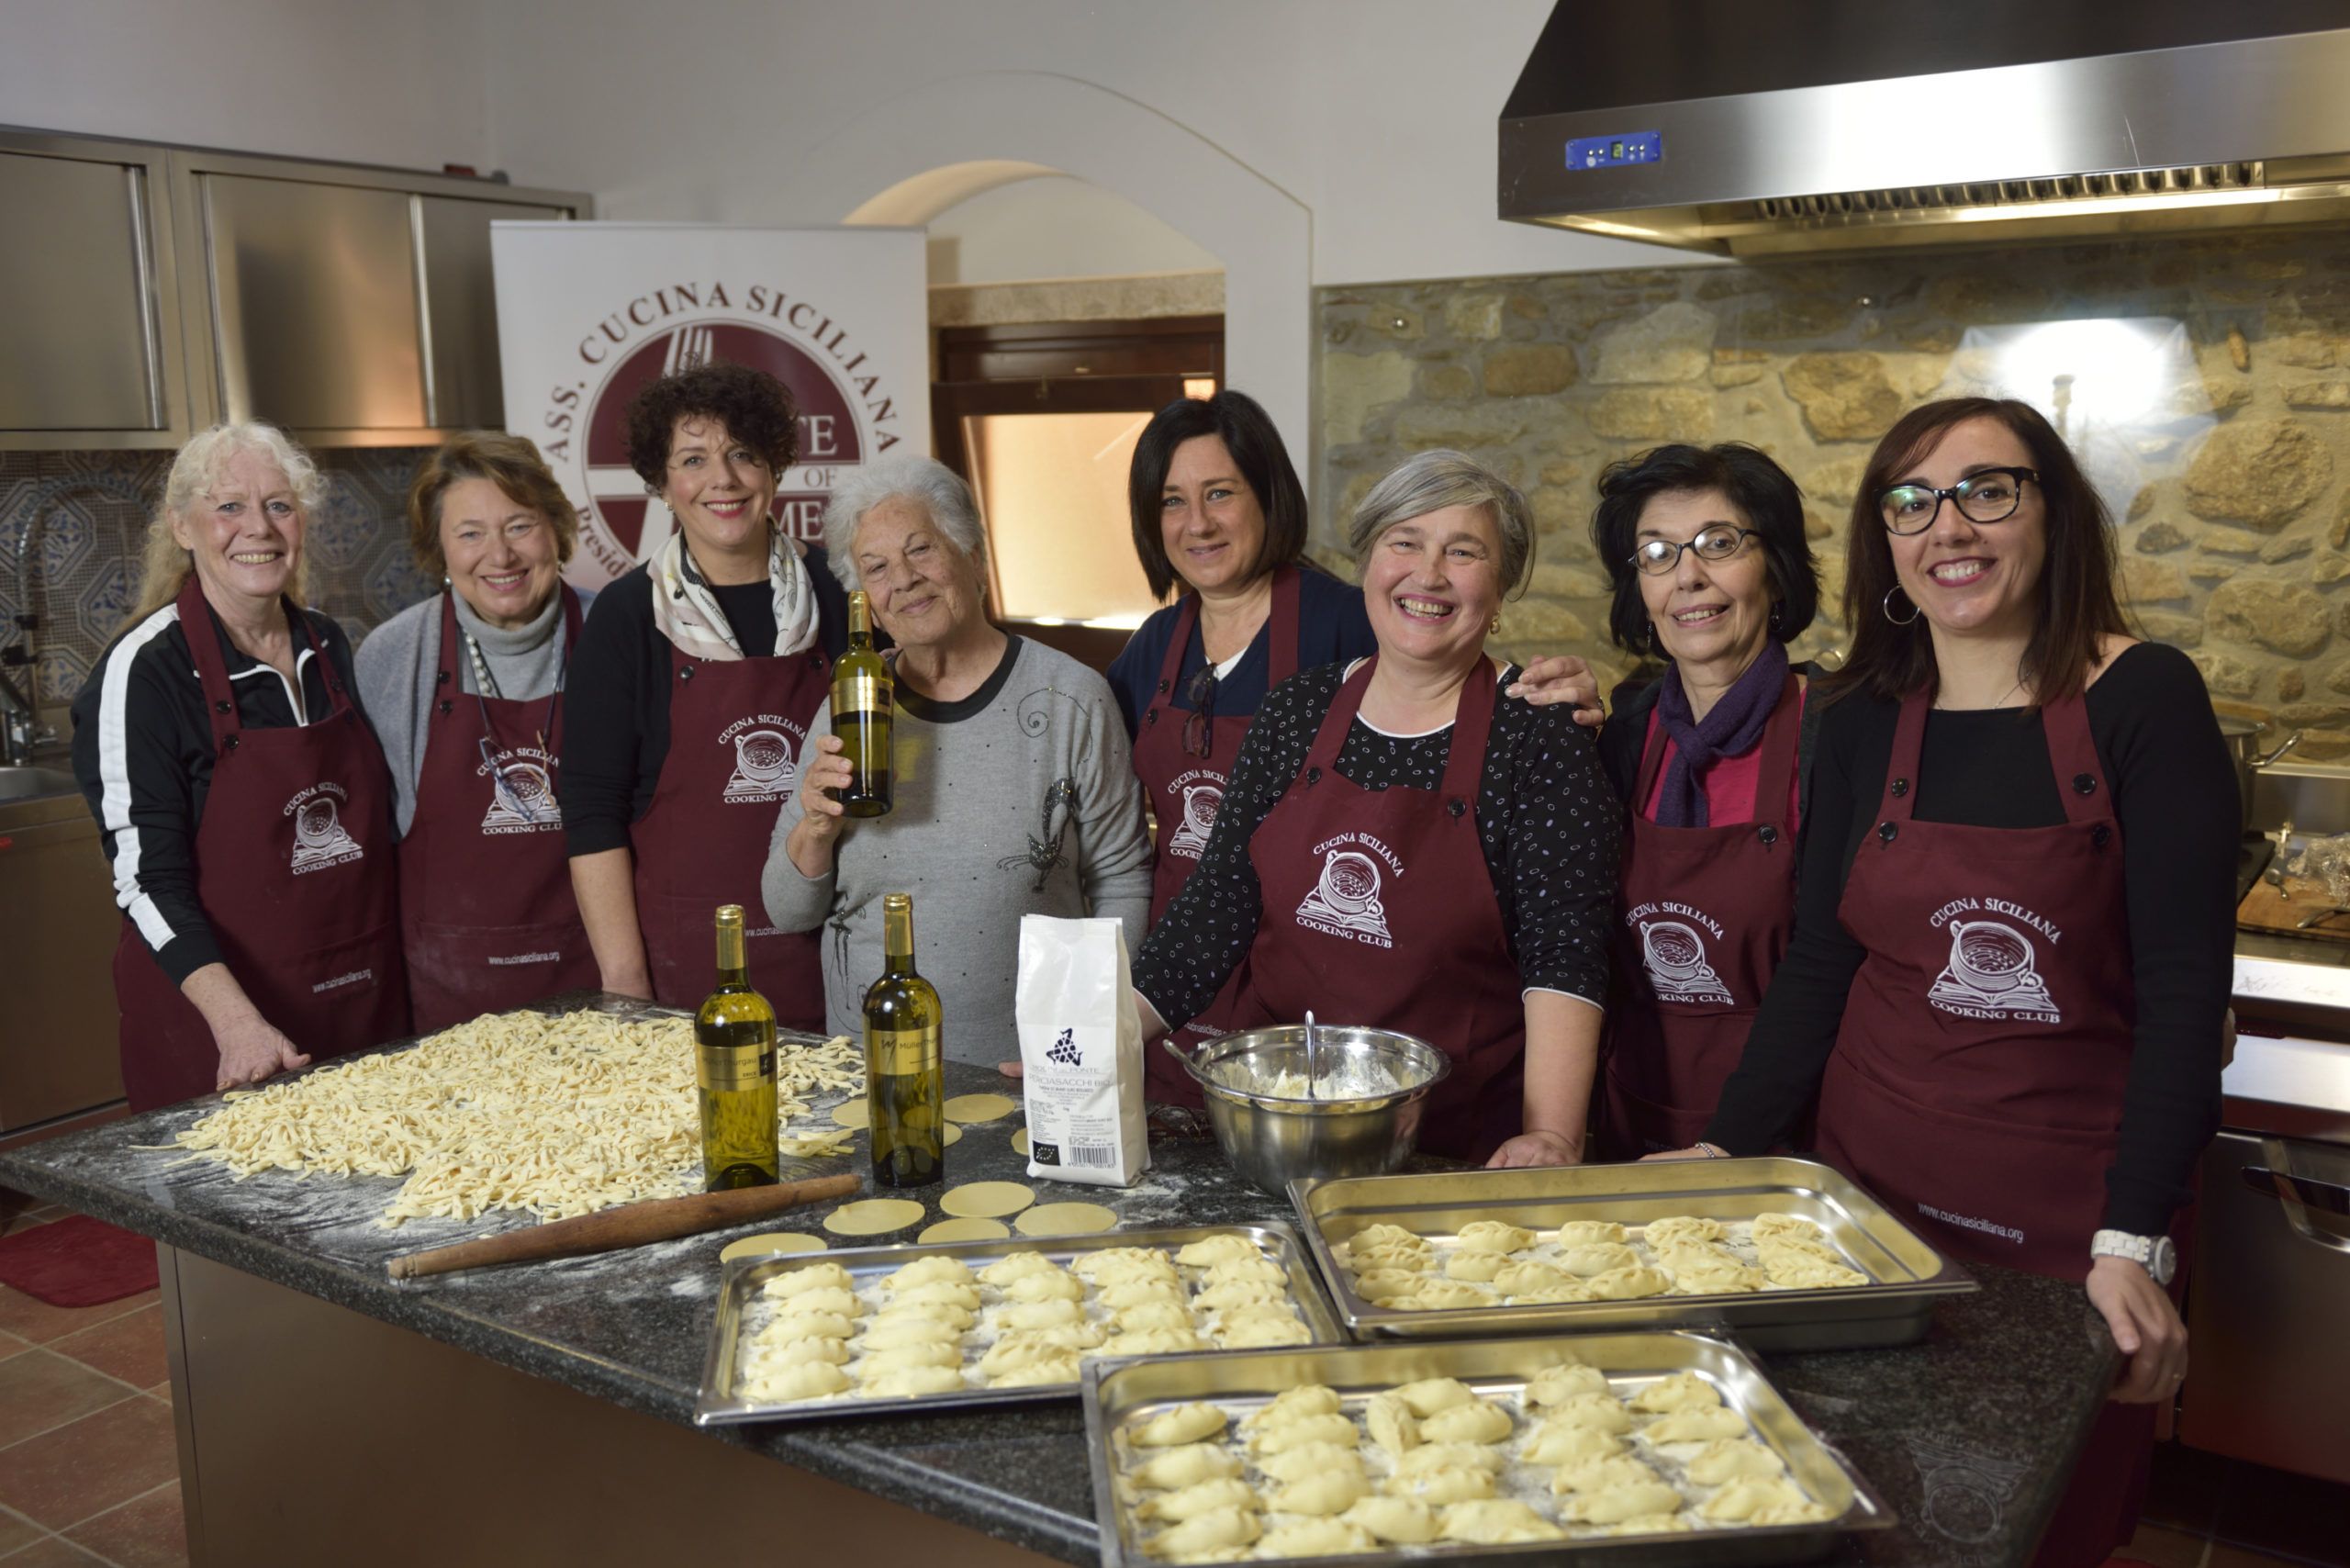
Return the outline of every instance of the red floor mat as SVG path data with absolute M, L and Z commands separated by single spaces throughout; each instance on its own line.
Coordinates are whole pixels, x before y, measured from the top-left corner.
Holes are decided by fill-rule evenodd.
M 151 1239 L 82 1215 L 72 1215 L 49 1224 L 34 1226 L 0 1239 L 0 1282 L 51 1305 L 72 1308 L 101 1305 L 158 1287 L 155 1245 Z

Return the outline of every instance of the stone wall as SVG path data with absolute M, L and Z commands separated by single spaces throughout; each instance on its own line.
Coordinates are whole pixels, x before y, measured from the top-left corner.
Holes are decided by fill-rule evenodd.
M 2350 241 L 2322 231 L 2297 234 L 1410 284 L 1320 290 L 1316 556 L 1337 566 L 1344 520 L 1378 476 L 1415 449 L 1456 445 L 1491 463 L 1528 492 L 1541 534 L 1528 595 L 1506 608 L 1498 644 L 1519 656 L 1570 650 L 1619 673 L 1630 660 L 1606 642 L 1608 577 L 1586 538 L 1595 476 L 1607 462 L 1665 441 L 1749 440 L 1774 455 L 1803 485 L 1825 585 L 1822 622 L 1797 643 L 1800 655 L 1840 650 L 1844 532 L 1859 474 L 1874 441 L 1902 410 L 1939 397 L 1990 391 L 2032 400 L 2061 419 L 2113 510 L 2130 610 L 2146 634 L 2190 651 L 2223 709 L 2308 729 L 2303 756 L 2350 756 Z

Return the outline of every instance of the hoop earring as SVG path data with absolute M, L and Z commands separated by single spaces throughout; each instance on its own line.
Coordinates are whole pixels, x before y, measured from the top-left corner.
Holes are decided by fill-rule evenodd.
M 1488 631 L 1488 636 L 1496 635 L 1500 633 L 1503 622 L 1503 619 L 1500 613 L 1496 612 L 1489 622 Z
M 1904 626 L 1914 623 L 1921 612 L 1912 602 L 1910 615 L 1906 618 L 1897 617 L 1891 609 L 1893 598 L 1903 591 L 1897 585 L 1888 591 L 1881 604 L 1881 609 L 1886 620 L 1893 624 Z

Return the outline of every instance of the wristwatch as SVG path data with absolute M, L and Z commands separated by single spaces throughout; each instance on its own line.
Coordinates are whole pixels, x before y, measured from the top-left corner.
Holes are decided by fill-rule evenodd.
M 2106 1256 L 2119 1257 L 2140 1263 L 2158 1285 L 2166 1286 L 2176 1274 L 2177 1260 L 2177 1250 L 2170 1238 L 2164 1236 L 2151 1238 L 2111 1229 L 2101 1229 L 2094 1234 L 2090 1249 L 2092 1258 Z

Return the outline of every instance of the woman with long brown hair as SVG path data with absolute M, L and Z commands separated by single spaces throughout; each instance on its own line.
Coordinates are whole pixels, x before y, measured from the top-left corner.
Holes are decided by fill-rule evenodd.
M 2063 441 L 2035 409 L 2019 401 L 1963 398 L 1909 412 L 1877 443 L 1850 523 L 1845 613 L 1855 640 L 1818 731 L 1794 938 L 1697 1154 L 1760 1154 L 1791 1133 L 1818 1092 L 1818 1149 L 1949 1254 L 2083 1282 L 2125 1361 L 2038 1560 L 2044 1564 L 2097 1564 L 2131 1535 L 2144 1484 L 2155 1406 L 2184 1381 L 2188 1335 L 2170 1295 L 2197 1159 L 2218 1126 L 2222 1020 L 2230 992 L 2238 811 L 2235 785 L 2199 671 L 2180 652 L 2133 639 L 2117 599 L 2109 515 Z

